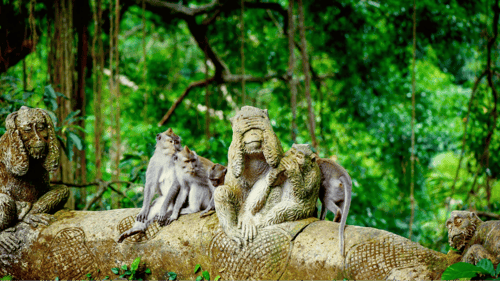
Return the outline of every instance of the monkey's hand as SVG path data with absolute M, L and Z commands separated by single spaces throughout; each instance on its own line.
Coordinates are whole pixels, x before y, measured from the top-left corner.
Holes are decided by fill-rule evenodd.
M 16 237 L 15 232 L 15 227 L 11 227 L 11 228 L 6 229 L 0 233 L 0 245 L 3 249 L 9 253 L 11 253 L 15 251 L 15 250 L 19 248 L 21 241 Z
M 285 159 L 282 159 L 281 163 L 284 167 L 289 178 L 300 176 L 300 168 L 297 162 L 289 159 L 283 158 Z
M 147 219 L 149 214 L 149 208 L 142 208 L 138 215 L 137 214 L 136 220 L 140 222 L 146 222 Z
M 56 219 L 51 215 L 43 213 L 39 213 L 37 214 L 28 214 L 24 217 L 22 221 L 28 224 L 33 227 L 38 227 L 38 224 L 42 224 L 48 226 L 51 220 L 52 221 Z
M 159 225 L 162 226 L 164 226 L 169 224 L 172 222 L 166 223 L 166 222 L 172 214 L 172 211 L 164 212 L 162 211 L 154 217 L 154 220 L 157 220 Z

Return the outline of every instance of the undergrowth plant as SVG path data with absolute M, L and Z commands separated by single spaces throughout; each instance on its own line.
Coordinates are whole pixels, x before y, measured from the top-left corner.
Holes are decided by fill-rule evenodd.
M 457 279 L 464 280 L 471 280 L 471 278 L 480 277 L 484 280 L 500 280 L 500 265 L 497 265 L 496 271 L 493 264 L 489 259 L 483 259 L 475 265 L 463 262 L 459 262 L 449 266 L 442 275 L 441 280 L 453 280 Z

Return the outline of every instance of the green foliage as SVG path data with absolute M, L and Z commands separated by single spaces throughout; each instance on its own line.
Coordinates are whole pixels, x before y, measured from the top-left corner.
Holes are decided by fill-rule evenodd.
M 128 277 L 129 280 L 143 280 L 140 278 L 138 278 L 138 276 L 142 276 L 145 274 L 151 274 L 151 269 L 147 268 L 142 272 L 139 271 L 139 266 L 141 261 L 141 257 L 138 257 L 131 263 L 130 268 L 125 264 L 123 265 L 119 268 L 116 267 L 111 269 L 111 270 L 114 274 L 119 275 L 119 279 L 120 278 Z
M 7 276 L 3 276 L 0 280 L 13 280 L 13 277 L 10 275 L 5 275 Z
M 208 271 L 202 269 L 201 265 L 200 264 L 196 264 L 196 265 L 193 272 L 195 274 L 200 271 L 201 271 L 201 275 L 197 276 L 196 279 L 198 281 L 204 280 L 209 281 L 210 279 L 210 275 Z M 216 276 L 214 280 L 216 280 L 220 279 L 220 275 Z
M 459 279 L 463 280 L 465 278 L 469 279 L 475 277 L 479 275 L 487 280 L 500 280 L 500 279 L 493 279 L 500 277 L 500 265 L 497 266 L 497 270 L 495 270 L 492 262 L 487 259 L 483 259 L 476 264 L 478 265 L 473 265 L 468 263 L 462 262 L 456 263 L 450 266 L 446 269 L 442 275 L 441 280 L 452 280 Z
M 172 280 L 176 280 L 177 276 L 178 275 L 174 272 L 168 272 L 169 278 L 169 280 L 174 281 Z

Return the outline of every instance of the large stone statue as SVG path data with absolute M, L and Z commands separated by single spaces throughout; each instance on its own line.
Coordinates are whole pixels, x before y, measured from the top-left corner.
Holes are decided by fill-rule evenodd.
M 39 223 L 48 224 L 51 218 L 48 214 L 53 213 L 63 207 L 69 195 L 69 190 L 66 186 L 51 187 L 49 183 L 49 172 L 56 170 L 59 162 L 59 150 L 54 129 L 54 125 L 48 113 L 41 109 L 34 109 L 23 106 L 19 111 L 9 114 L 6 120 L 6 127 L 7 131 L 0 139 L 0 231 L 4 231 L 0 234 L 0 245 L 6 252 L 11 252 L 19 246 L 21 240 L 12 233 L 15 229 L 11 228 L 21 221 L 37 227 Z
M 467 211 L 453 211 L 450 217 L 446 222 L 446 226 L 448 230 L 449 245 L 460 252 L 460 261 L 475 264 L 481 260 L 486 258 L 491 260 L 495 265 L 500 263 L 500 220 L 484 222 L 478 218 L 475 213 Z M 449 251 L 453 254 L 453 249 Z
M 221 225 L 227 236 L 240 245 L 254 238 L 257 234 L 256 223 L 241 210 L 245 210 L 244 204 L 252 191 L 256 190 L 259 194 L 267 188 L 266 176 L 273 168 L 277 168 L 283 154 L 281 143 L 273 131 L 270 122 L 267 111 L 245 105 L 232 119 L 233 137 L 228 153 L 228 169 L 225 180 L 225 185 L 218 187 L 215 191 L 215 205 Z

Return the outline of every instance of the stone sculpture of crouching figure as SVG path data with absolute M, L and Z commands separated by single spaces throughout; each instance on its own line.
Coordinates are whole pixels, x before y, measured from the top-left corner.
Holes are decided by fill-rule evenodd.
M 7 131 L 0 139 L 0 233 L 0 246 L 8 252 L 15 250 L 19 245 L 20 241 L 13 235 L 9 235 L 13 229 L 5 230 L 16 225 L 20 221 L 27 223 L 36 228 L 39 223 L 47 225 L 52 218 L 50 215 L 63 207 L 69 195 L 69 189 L 65 186 L 51 187 L 49 181 L 49 172 L 55 171 L 58 167 L 59 161 L 59 150 L 53 123 L 47 112 L 41 109 L 34 109 L 23 106 L 20 110 L 9 114 L 6 120 L 6 127 Z

